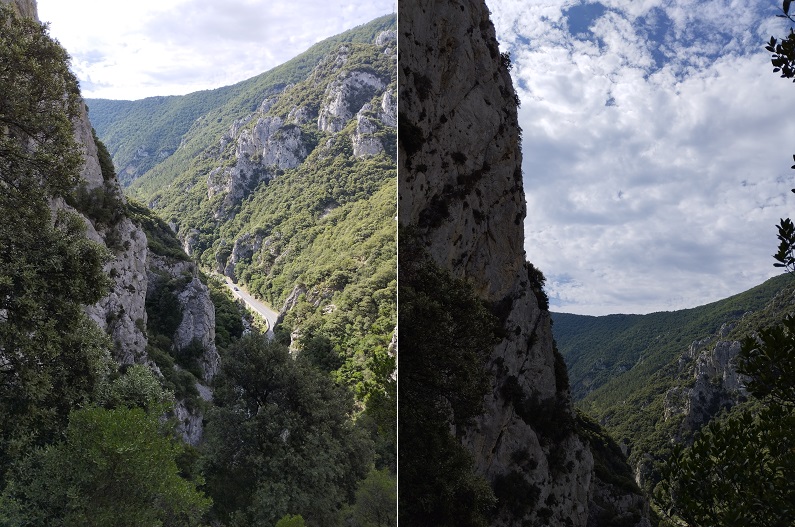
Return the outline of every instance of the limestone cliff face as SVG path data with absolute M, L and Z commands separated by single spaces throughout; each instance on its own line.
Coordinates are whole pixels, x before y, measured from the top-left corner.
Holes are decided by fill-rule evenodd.
M 183 316 L 174 338 L 175 346 L 179 349 L 198 341 L 206 351 L 200 359 L 204 382 L 209 383 L 218 370 L 218 354 L 214 344 L 215 330 L 215 312 L 207 288 L 196 278 L 197 272 L 194 263 L 167 260 L 152 253 L 148 247 L 147 237 L 141 225 L 132 220 L 126 209 L 126 203 L 118 179 L 107 168 L 103 171 L 86 106 L 82 103 L 79 114 L 73 122 L 75 138 L 84 150 L 84 163 L 80 173 L 81 181 L 77 196 L 71 205 L 59 199 L 53 201 L 52 207 L 66 209 L 81 215 L 86 225 L 86 237 L 107 246 L 113 257 L 104 268 L 112 281 L 109 293 L 96 304 L 85 308 L 89 317 L 111 336 L 115 346 L 114 355 L 119 364 L 147 364 L 157 373 L 161 373 L 147 354 L 147 326 L 146 297 L 151 288 L 157 285 L 149 278 L 154 272 L 174 276 L 189 273 L 192 278 L 177 296 Z M 175 413 L 182 423 L 180 430 L 187 441 L 197 442 L 201 436 L 201 415 L 195 411 L 186 411 L 184 401 L 178 401 Z M 38 19 L 35 0 L 0 0 L 15 6 L 22 15 Z M 197 386 L 202 397 L 211 398 L 211 392 L 204 386 Z M 94 201 L 86 197 L 103 197 Z
M 741 349 L 741 342 L 728 338 L 736 324 L 726 322 L 717 333 L 692 342 L 688 348 L 679 358 L 678 367 L 682 384 L 668 390 L 665 395 L 662 417 L 664 421 L 674 420 L 677 425 L 671 438 L 672 441 L 689 443 L 694 433 L 703 427 L 721 411 L 729 408 L 746 399 L 747 393 L 745 383 L 747 379 L 737 371 L 736 361 Z M 650 471 L 651 459 L 642 459 L 635 468 L 636 479 L 641 485 Z
M 374 74 L 363 71 L 349 71 L 341 74 L 330 83 L 326 90 L 325 100 L 321 108 L 318 120 L 318 129 L 323 131 L 332 133 L 341 131 L 349 119 L 363 106 L 363 102 L 368 101 L 385 87 L 384 82 Z
M 194 384 L 201 398 L 209 402 L 212 398 L 212 390 L 210 386 L 220 367 L 220 357 L 215 344 L 215 310 L 211 300 L 208 287 L 198 279 L 198 269 L 195 262 L 176 260 L 151 253 L 147 263 L 148 288 L 147 293 L 150 297 L 158 294 L 161 289 L 175 283 L 179 284 L 172 293 L 176 299 L 181 313 L 181 319 L 171 338 L 174 351 L 179 352 L 193 346 L 200 346 L 202 351 L 196 362 L 201 374 Z M 203 435 L 203 409 L 184 400 L 177 400 L 172 414 L 177 424 L 177 431 L 188 444 L 199 445 Z
M 86 307 L 87 314 L 114 339 L 116 346 L 116 358 L 123 364 L 146 361 L 145 353 L 146 339 L 145 330 L 146 314 L 145 309 L 147 242 L 144 232 L 125 216 L 122 210 L 113 211 L 111 220 L 98 221 L 85 211 L 79 211 L 85 220 L 88 237 L 111 248 L 114 258 L 105 266 L 105 270 L 113 280 L 112 288 L 108 295 L 95 305 Z M 81 170 L 82 185 L 87 193 L 100 192 L 115 199 L 118 207 L 123 207 L 124 199 L 115 177 L 108 179 L 103 175 L 86 108 L 83 103 L 77 118 L 73 121 L 75 137 L 84 148 L 84 164 Z M 14 6 L 20 14 L 38 20 L 36 0 L 1 0 Z M 54 208 L 74 209 L 59 199 L 52 204 Z
M 106 271 L 114 281 L 109 295 L 93 306 L 87 308 L 88 313 L 113 339 L 116 344 L 116 355 L 121 364 L 144 363 L 147 359 L 145 351 L 147 342 L 145 301 L 147 284 L 147 263 L 148 253 L 147 238 L 141 227 L 130 220 L 122 209 L 126 202 L 118 181 L 114 176 L 103 174 L 98 157 L 98 149 L 93 137 L 92 127 L 84 104 L 81 113 L 74 123 L 76 140 L 84 146 L 84 165 L 81 171 L 82 184 L 88 193 L 99 192 L 111 198 L 118 210 L 112 211 L 112 220 L 99 220 L 89 211 L 81 211 L 86 219 L 89 237 L 108 246 L 113 254 L 113 258 L 106 266 Z
M 278 171 L 293 168 L 302 162 L 308 154 L 303 142 L 300 128 L 296 125 L 284 122 L 281 118 L 274 116 L 264 116 L 261 108 L 258 113 L 263 116 L 258 117 L 253 127 L 243 129 L 237 137 L 234 157 L 236 161 L 233 167 L 224 169 L 220 167 L 212 171 L 208 177 L 208 198 L 224 192 L 227 206 L 240 201 L 260 181 L 272 178 Z M 241 123 L 235 122 L 229 132 L 222 137 L 222 143 L 231 135 L 236 134 Z M 243 123 L 250 122 L 253 116 L 248 116 Z
M 723 339 L 732 327 L 725 324 L 718 334 L 693 342 L 679 360 L 679 366 L 685 377 L 691 379 L 688 384 L 670 389 L 666 394 L 664 405 L 664 420 L 681 416 L 682 421 L 679 427 L 678 437 L 694 432 L 715 416 L 721 409 L 733 406 L 746 397 L 745 379 L 736 370 L 736 359 L 740 351 L 741 345 L 739 341 Z
M 482 0 L 420 0 L 400 3 L 399 125 L 400 129 L 399 170 L 399 223 L 413 227 L 436 264 L 469 281 L 500 319 L 506 337 L 493 349 L 487 368 L 492 377 L 491 391 L 485 398 L 485 412 L 465 434 L 465 443 L 475 456 L 477 470 L 492 482 L 522 479 L 524 485 L 537 491 L 526 496 L 520 517 L 508 507 L 500 507 L 494 525 L 598 525 L 598 515 L 588 508 L 595 497 L 608 495 L 595 487 L 592 453 L 573 427 L 573 412 L 561 360 L 555 356 L 549 315 L 536 270 L 525 260 L 523 223 L 525 209 L 516 97 L 505 61 L 500 53 L 488 12 Z M 610 500 L 611 506 L 622 507 L 620 498 Z M 548 420 L 537 419 L 532 414 L 548 416 Z M 637 508 L 640 495 L 630 506 Z M 639 525 L 648 521 L 638 515 Z
M 385 145 L 377 132 L 396 127 L 396 105 L 389 79 L 365 66 L 347 67 L 352 52 L 349 46 L 343 45 L 315 67 L 308 79 L 295 85 L 289 85 L 265 98 L 255 112 L 235 120 L 218 143 L 219 165 L 207 174 L 208 199 L 220 195 L 224 198 L 216 212 L 217 219 L 227 216 L 231 208 L 252 193 L 259 183 L 270 180 L 287 170 L 297 167 L 306 160 L 314 147 L 311 136 L 315 131 L 333 135 L 325 139 L 328 145 L 335 143 L 334 135 L 341 133 L 351 121 L 357 122 L 350 139 L 355 156 L 359 158 L 376 155 L 384 151 Z M 377 36 L 373 44 L 386 54 L 395 54 L 395 31 L 385 31 Z M 320 103 L 304 100 L 303 94 L 317 86 L 324 87 Z M 234 260 L 221 271 L 233 278 Z M 282 100 L 297 101 L 285 114 Z M 370 102 L 377 97 L 381 104 L 375 105 Z

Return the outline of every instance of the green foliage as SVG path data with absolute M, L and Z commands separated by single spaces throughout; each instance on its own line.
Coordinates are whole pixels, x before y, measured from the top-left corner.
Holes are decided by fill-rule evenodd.
M 546 279 L 542 272 L 536 268 L 532 263 L 526 262 L 525 264 L 532 291 L 536 297 L 540 309 L 547 311 L 549 308 L 549 300 L 543 288 L 545 284 Z
M 189 411 L 205 405 L 196 386 L 197 381 L 202 378 L 202 369 L 199 360 L 205 350 L 201 342 L 194 341 L 182 348 L 177 348 L 172 340 L 183 318 L 182 307 L 177 296 L 194 277 L 189 273 L 184 273 L 174 279 L 170 275 L 154 273 L 155 279 L 150 281 L 145 304 L 148 322 L 147 330 L 148 338 L 147 354 L 159 368 L 163 376 L 163 387 L 173 393 L 175 398 L 184 402 Z
M 790 307 L 788 298 L 793 286 L 792 277 L 782 275 L 746 292 L 724 300 L 692 309 L 645 315 L 614 315 L 595 317 L 553 313 L 553 331 L 559 348 L 569 367 L 573 395 L 584 412 L 603 424 L 611 436 L 628 445 L 630 465 L 644 465 L 644 480 L 648 491 L 659 481 L 662 464 L 671 454 L 671 439 L 680 435 L 680 418 L 663 420 L 665 396 L 671 388 L 691 385 L 693 380 L 678 362 L 692 342 L 716 334 L 724 323 L 733 323 L 736 327 L 725 338 L 741 339 L 758 328 L 781 320 Z
M 315 119 L 329 82 L 349 70 L 366 70 L 376 75 L 395 93 L 397 88 L 394 59 L 371 43 L 377 33 L 394 27 L 395 17 L 388 16 L 324 42 L 300 57 L 257 78 L 226 89 L 187 96 L 181 100 L 155 99 L 118 104 L 118 120 L 105 122 L 110 102 L 91 101 L 94 124 L 122 167 L 119 131 L 122 127 L 131 132 L 122 139 L 133 149 L 147 142 L 131 139 L 134 133 L 160 134 L 159 116 L 172 110 L 191 114 L 190 128 L 178 123 L 173 130 L 182 129 L 180 137 L 167 140 L 181 148 L 155 165 L 129 188 L 129 192 L 153 206 L 168 222 L 174 222 L 183 237 L 190 237 L 196 257 L 206 269 L 226 268 L 235 241 L 247 236 L 260 248 L 236 263 L 234 275 L 252 294 L 279 308 L 298 285 L 307 291 L 301 302 L 285 315 L 281 334 L 298 334 L 295 346 L 332 374 L 337 382 L 353 387 L 357 399 L 364 407 L 375 392 L 380 396 L 390 393 L 383 376 L 373 375 L 376 363 L 383 364 L 396 324 L 396 194 L 394 149 L 375 157 L 360 159 L 353 156 L 350 137 L 355 128 L 355 119 L 336 135 L 318 131 Z M 311 153 L 301 166 L 276 173 L 271 180 L 261 183 L 240 203 L 221 206 L 222 196 L 207 197 L 207 174 L 214 168 L 234 163 L 234 142 L 221 148 L 218 141 L 234 122 L 256 110 L 265 98 L 273 96 L 289 84 L 294 85 L 282 92 L 268 114 L 285 117 L 296 105 L 313 113 L 311 122 L 301 126 L 302 141 Z M 378 132 L 386 146 L 394 145 L 395 131 L 388 127 Z M 335 60 L 344 42 L 346 60 L 340 64 Z M 150 153 L 162 147 L 151 145 L 146 147 Z M 256 118 L 245 126 L 254 127 Z
M 743 339 L 737 370 L 748 377 L 746 384 L 748 390 L 756 399 L 734 408 L 721 419 L 711 421 L 688 448 L 676 447 L 671 458 L 664 467 L 663 478 L 655 494 L 669 517 L 682 519 L 689 525 L 790 525 L 795 513 L 795 452 L 791 448 L 795 426 L 795 389 L 793 382 L 795 351 L 795 319 L 790 315 L 778 324 L 762 329 Z
M 387 127 L 377 133 L 388 152 L 365 159 L 354 158 L 350 141 L 356 121 L 335 135 L 317 131 L 316 118 L 329 81 L 351 69 L 366 70 L 377 76 L 396 94 L 395 59 L 370 44 L 380 31 L 394 28 L 395 18 L 391 15 L 324 42 L 287 64 L 236 86 L 174 98 L 154 98 L 132 102 L 90 101 L 93 123 L 109 148 L 130 193 L 151 206 L 188 241 L 202 267 L 216 271 L 226 267 L 237 241 L 235 277 L 247 290 L 278 309 L 298 286 L 304 293 L 276 330 L 277 342 L 293 342 L 298 358 L 279 370 L 299 384 L 305 380 L 311 385 L 306 396 L 299 389 L 296 402 L 268 404 L 260 419 L 241 420 L 239 399 L 246 390 L 259 390 L 269 377 L 256 359 L 251 363 L 232 359 L 245 346 L 257 348 L 256 337 L 242 337 L 241 311 L 222 286 L 209 285 L 216 310 L 216 341 L 225 364 L 233 363 L 219 379 L 215 399 L 221 406 L 208 415 L 208 487 L 216 499 L 215 516 L 233 524 L 273 524 L 285 514 L 300 513 L 310 524 L 334 520 L 342 503 L 353 501 L 357 481 L 364 476 L 369 464 L 350 452 L 351 444 L 363 445 L 365 458 L 375 449 L 375 467 L 396 469 L 396 401 L 395 358 L 390 348 L 397 324 L 395 130 Z M 280 96 L 268 115 L 286 117 L 294 105 L 307 109 L 311 120 L 300 127 L 302 141 L 310 154 L 298 168 L 274 172 L 272 180 L 253 183 L 242 201 L 228 204 L 220 194 L 208 199 L 207 176 L 214 168 L 234 166 L 234 142 L 220 140 L 234 122 L 256 111 L 266 97 Z M 194 370 L 189 350 L 174 350 L 171 340 L 179 315 L 174 302 L 177 289 L 164 280 L 148 292 L 149 353 L 163 372 L 166 386 L 179 398 L 195 390 L 188 370 Z M 152 225 L 144 208 L 131 202 L 128 213 L 144 226 L 152 252 L 178 258 L 179 244 L 152 242 L 163 233 L 170 235 L 163 222 Z M 295 424 L 314 416 L 313 412 L 325 412 L 334 417 L 314 433 L 294 431 Z M 301 397 L 312 398 L 318 389 L 330 402 L 304 406 Z M 339 392 L 352 388 L 357 406 L 339 402 Z M 246 238 L 258 249 L 238 251 Z M 334 64 L 338 52 L 345 53 L 347 61 Z M 242 438 L 248 444 L 239 454 L 235 449 Z M 357 103 L 379 102 L 368 95 Z M 131 178 L 143 171 L 147 174 L 133 182 Z M 140 146 L 150 155 L 136 154 Z M 242 127 L 253 128 L 256 118 Z M 248 459 L 241 468 L 237 457 Z
M 123 368 L 123 373 L 115 378 L 109 379 L 98 387 L 96 399 L 100 405 L 109 408 L 140 408 L 159 415 L 168 410 L 173 402 L 173 394 L 162 387 L 160 381 L 155 376 L 150 368 L 144 365 L 133 364 Z
M 192 276 L 181 276 L 173 279 L 166 275 L 158 277 L 156 283 L 150 285 L 145 304 L 149 322 L 148 327 L 152 333 L 159 334 L 172 338 L 182 320 L 182 307 L 177 297 L 178 292 L 191 280 Z
M 0 233 L 0 347 L 3 351 L 3 363 L 0 367 L 0 485 L 11 462 L 33 446 L 46 444 L 64 429 L 69 409 L 90 399 L 98 380 L 107 373 L 109 341 L 83 312 L 82 305 L 95 303 L 105 292 L 109 282 L 102 269 L 109 256 L 103 247 L 85 238 L 85 227 L 80 217 L 59 211 L 53 219 L 49 206 L 51 196 L 67 197 L 78 181 L 82 158 L 72 132 L 71 119 L 78 114 L 77 82 L 68 69 L 66 52 L 49 38 L 44 27 L 30 19 L 19 19 L 6 4 L 0 6 L 0 77 L 0 144 L 0 215 L 4 218 Z
M 394 356 L 388 353 L 380 353 L 374 358 L 371 368 L 372 376 L 370 388 L 365 399 L 366 408 L 365 413 L 359 417 L 357 422 L 364 428 L 371 425 L 371 436 L 375 443 L 375 466 L 380 469 L 387 468 L 393 471 L 397 471 L 397 415 L 398 411 L 397 394 L 396 361 Z
M 400 303 L 400 371 L 399 396 L 401 407 L 399 415 L 399 460 L 401 483 L 400 522 L 413 525 L 486 525 L 488 512 L 494 504 L 494 498 L 487 482 L 474 474 L 472 456 L 450 432 L 452 426 L 459 430 L 481 411 L 483 398 L 489 387 L 485 364 L 495 342 L 496 320 L 467 284 L 450 276 L 429 261 L 411 242 L 411 233 L 401 231 Z
M 576 414 L 576 421 L 577 435 L 587 442 L 594 459 L 594 471 L 597 477 L 602 481 L 630 493 L 641 494 L 640 490 L 634 479 L 633 474 L 620 448 L 609 434 L 596 422 L 578 410 Z
M 179 260 L 189 260 L 175 234 L 163 220 L 155 213 L 146 207 L 132 199 L 128 199 L 126 210 L 127 216 L 140 225 L 146 234 L 148 247 L 153 252 L 158 255 Z
M 690 309 L 641 315 L 616 314 L 597 317 L 553 312 L 553 331 L 558 349 L 568 364 L 573 399 L 582 400 L 589 405 L 604 407 L 625 399 L 633 392 L 642 387 L 654 373 L 678 358 L 691 342 L 716 333 L 724 323 L 738 321 L 748 312 L 762 310 L 784 287 L 792 282 L 791 278 L 783 274 L 745 292 L 726 299 Z
M 97 137 L 96 130 L 92 127 L 92 137 L 97 148 L 97 155 L 104 181 L 110 181 L 116 178 L 115 168 L 111 157 L 104 143 Z
M 494 492 L 498 502 L 499 507 L 508 511 L 513 518 L 522 518 L 526 513 L 534 508 L 538 502 L 542 490 L 536 485 L 529 483 L 520 470 L 512 470 L 506 474 L 502 474 L 496 477 L 493 484 Z
M 199 525 L 201 517 L 211 502 L 195 489 L 197 483 L 180 478 L 176 460 L 182 449 L 181 445 L 160 433 L 159 417 L 137 408 L 120 407 L 116 409 L 88 408 L 72 411 L 64 440 L 41 450 L 33 451 L 18 468 L 15 479 L 3 497 L 3 505 L 7 515 L 3 524 L 26 525 L 119 527 L 144 525 L 181 526 Z
M 761 409 L 751 406 L 738 407 L 724 419 L 711 421 L 689 448 L 676 447 L 672 457 L 666 466 L 663 479 L 656 492 L 656 496 L 668 516 L 679 525 L 698 526 L 756 526 L 763 527 L 790 526 L 795 515 L 795 452 L 792 448 L 795 428 L 795 413 L 792 407 L 772 402 Z
M 276 527 L 305 527 L 305 523 L 301 515 L 290 515 L 288 514 L 283 517 L 276 523 Z
M 773 327 L 762 329 L 752 337 L 748 336 L 743 341 L 738 363 L 737 371 L 749 377 L 746 387 L 756 398 L 763 399 L 769 397 L 778 403 L 795 405 L 795 316 L 791 315 L 784 319 L 782 323 Z
M 365 476 L 371 460 L 371 445 L 364 432 L 354 425 L 348 416 L 352 408 L 352 400 L 346 391 L 333 385 L 330 379 L 304 362 L 293 360 L 285 347 L 250 333 L 231 345 L 223 358 L 221 372 L 217 378 L 215 396 L 216 407 L 209 412 L 206 430 L 206 455 L 204 463 L 208 491 L 215 501 L 215 514 L 222 521 L 237 525 L 273 525 L 286 514 L 299 513 L 311 524 L 326 524 L 332 521 L 342 504 L 352 500 L 359 480 Z
M 107 182 L 103 185 L 89 189 L 85 182 L 81 182 L 71 195 L 67 197 L 67 203 L 86 216 L 98 227 L 111 227 L 118 223 L 120 219 L 124 217 L 125 210 L 122 198 L 113 182 Z
M 515 376 L 508 376 L 503 382 L 500 391 L 505 400 L 513 406 L 516 413 L 521 419 L 532 426 L 534 430 L 538 433 L 543 444 L 555 444 L 561 442 L 574 431 L 574 420 L 569 409 L 569 402 L 566 392 L 560 392 L 554 397 L 546 399 L 540 399 L 535 392 L 528 398 Z
M 791 28 L 789 35 L 785 38 L 780 40 L 775 37 L 771 37 L 765 49 L 772 53 L 771 62 L 774 67 L 773 72 L 781 72 L 781 78 L 791 78 L 795 77 L 795 32 Z
M 219 278 L 212 276 L 208 278 L 207 283 L 210 293 L 211 300 L 215 308 L 215 318 L 216 322 L 215 331 L 215 340 L 216 346 L 223 349 L 227 347 L 235 340 L 240 338 L 243 334 L 244 330 L 243 319 L 248 316 L 245 308 L 236 301 L 230 291 Z
M 206 351 L 203 344 L 199 340 L 195 339 L 185 347 L 175 349 L 173 356 L 177 364 L 192 374 L 197 378 L 201 378 L 202 375 L 199 361 Z
M 756 399 L 735 407 L 720 419 L 710 421 L 687 449 L 678 445 L 665 466 L 662 480 L 656 490 L 656 496 L 672 524 L 694 526 L 722 525 L 733 526 L 790 526 L 795 516 L 795 452 L 792 446 L 795 436 L 795 361 L 795 317 L 791 313 L 791 305 L 786 305 L 787 314 L 776 324 L 757 324 L 755 333 L 744 336 L 736 370 L 747 376 L 746 388 Z M 772 36 L 766 49 L 772 53 L 774 72 L 782 72 L 782 77 L 791 78 L 795 76 L 795 32 L 791 29 L 788 37 L 780 43 Z M 795 275 L 795 224 L 787 217 L 778 226 L 779 245 L 774 265 Z M 789 15 L 790 0 L 784 0 L 781 16 L 795 22 Z
M 356 527 L 391 527 L 397 524 L 397 482 L 395 474 L 386 469 L 378 470 L 372 469 L 362 482 L 357 490 L 354 504 L 351 508 L 347 524 Z
M 0 132 L 0 233 L 0 348 L 3 354 L 0 369 L 0 487 L 4 487 L 9 466 L 32 448 L 52 442 L 64 430 L 70 409 L 89 401 L 99 381 L 110 371 L 110 341 L 85 314 L 82 305 L 93 304 L 105 294 L 109 281 L 102 268 L 110 256 L 102 246 L 85 239 L 85 225 L 79 216 L 63 212 L 52 214 L 49 205 L 52 197 L 68 197 L 78 181 L 82 159 L 79 146 L 75 143 L 71 120 L 79 114 L 77 82 L 69 70 L 67 53 L 47 35 L 46 29 L 34 20 L 18 18 L 6 3 L 0 7 Z
M 44 194 L 65 197 L 78 182 L 82 158 L 80 150 L 74 139 L 71 121 L 79 112 L 79 93 L 77 80 L 68 67 L 68 56 L 65 50 L 47 35 L 46 27 L 31 19 L 18 17 L 11 6 L 5 4 L 0 7 L 0 62 L 4 65 L 0 72 L 0 124 L 5 132 L 0 135 L 0 176 L 3 187 L 4 200 L 16 201 L 19 206 L 24 206 L 30 185 L 41 186 Z

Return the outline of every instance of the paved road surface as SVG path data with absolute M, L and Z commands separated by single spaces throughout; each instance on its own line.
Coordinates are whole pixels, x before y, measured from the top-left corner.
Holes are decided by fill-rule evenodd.
M 235 297 L 242 299 L 249 308 L 267 320 L 268 326 L 267 337 L 273 338 L 273 327 L 275 326 L 279 313 L 266 304 L 256 299 L 237 285 L 235 285 L 229 277 L 224 276 L 226 285 L 232 292 Z

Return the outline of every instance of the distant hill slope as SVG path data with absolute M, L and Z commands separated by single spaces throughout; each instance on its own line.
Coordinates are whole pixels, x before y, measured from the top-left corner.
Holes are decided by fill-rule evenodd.
M 389 383 L 389 350 L 396 324 L 396 186 L 397 68 L 396 16 L 385 16 L 319 43 L 286 64 L 234 86 L 177 97 L 150 98 L 139 101 L 89 101 L 92 121 L 127 183 L 126 193 L 154 209 L 177 234 L 186 251 L 206 269 L 226 275 L 281 312 L 281 330 L 275 333 L 297 350 L 313 356 L 341 382 L 351 386 L 361 402 Z M 373 375 L 375 362 L 386 375 Z
M 295 58 L 260 75 L 233 85 L 211 90 L 206 90 L 180 96 L 152 97 L 134 101 L 99 99 L 87 99 L 91 121 L 99 136 L 107 146 L 114 162 L 122 185 L 128 186 L 137 178 L 174 153 L 183 142 L 183 138 L 197 119 L 213 111 L 214 123 L 192 148 L 192 154 L 208 146 L 218 132 L 225 130 L 236 117 L 234 113 L 242 107 L 248 112 L 254 111 L 266 96 L 305 79 L 324 56 L 344 43 L 368 43 L 373 41 L 379 33 L 395 25 L 395 15 L 386 15 L 371 22 L 319 42 Z
M 558 347 L 568 366 L 573 395 L 579 408 L 604 425 L 615 439 L 626 446 L 638 482 L 649 491 L 659 480 L 661 462 L 669 456 L 673 442 L 689 442 L 695 432 L 725 409 L 746 400 L 743 382 L 734 369 L 734 358 L 739 350 L 739 340 L 759 329 L 776 324 L 793 311 L 795 295 L 795 279 L 785 273 L 743 293 L 720 301 L 691 309 L 642 315 L 611 315 L 598 317 L 553 313 L 553 331 Z
M 669 312 L 658 312 L 645 315 L 618 314 L 602 316 L 588 316 L 553 312 L 553 332 L 559 350 L 567 363 L 573 398 L 578 401 L 605 384 L 605 392 L 624 393 L 634 388 L 634 378 L 642 379 L 659 369 L 676 357 L 693 341 L 716 332 L 725 323 L 739 319 L 745 312 L 761 310 L 792 279 L 787 275 L 781 275 L 747 291 L 722 300 L 694 308 Z

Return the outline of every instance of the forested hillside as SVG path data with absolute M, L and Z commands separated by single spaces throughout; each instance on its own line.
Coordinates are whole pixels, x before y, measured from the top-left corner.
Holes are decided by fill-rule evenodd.
M 620 314 L 601 316 L 590 316 L 561 313 L 553 313 L 555 339 L 559 350 L 567 361 L 573 397 L 578 401 L 607 384 L 600 393 L 615 393 L 620 400 L 627 394 L 638 389 L 632 380 L 637 379 L 641 382 L 681 353 L 692 342 L 717 332 L 723 324 L 741 318 L 745 313 L 761 309 L 792 279 L 787 275 L 782 275 L 745 292 L 723 300 L 694 308 L 670 312 L 658 312 L 645 315 Z M 600 396 L 595 393 L 591 401 Z
M 755 334 L 762 328 L 775 326 L 791 313 L 795 284 L 792 276 L 784 274 L 739 295 L 692 309 L 643 315 L 612 315 L 596 317 L 555 313 L 553 329 L 558 346 L 568 365 L 573 394 L 580 409 L 603 424 L 613 437 L 627 448 L 637 481 L 650 493 L 660 481 L 665 462 L 671 458 L 674 443 L 688 445 L 705 425 L 724 411 L 748 400 L 746 379 L 737 372 L 742 339 Z
M 337 156 L 330 171 L 343 190 L 323 218 L 290 214 L 290 208 L 313 198 L 300 195 L 262 197 L 251 216 L 270 223 L 276 237 L 262 245 L 276 247 L 273 266 L 295 266 L 307 292 L 296 295 L 278 338 L 269 341 L 211 270 L 227 270 L 219 259 L 204 272 L 184 250 L 177 221 L 166 222 L 142 203 L 124 197 L 109 152 L 91 126 L 66 54 L 35 19 L 36 2 L 0 2 L 0 76 L 0 186 L 0 208 L 5 219 L 0 234 L 0 525 L 304 525 L 365 525 L 395 517 L 394 360 L 388 349 L 394 329 L 394 169 L 387 175 L 394 132 L 388 105 L 366 105 L 379 95 L 388 102 L 395 89 L 385 66 L 372 68 L 382 92 L 365 97 L 350 116 L 344 99 L 325 118 L 333 130 L 339 119 L 358 140 L 336 141 L 350 157 Z M 219 249 L 222 225 L 238 218 L 241 230 L 250 224 L 237 216 L 256 187 L 304 190 L 322 184 L 321 171 L 298 171 L 275 163 L 255 166 L 237 149 L 260 140 L 283 146 L 285 137 L 301 137 L 300 125 L 266 115 L 260 102 L 239 112 L 251 126 L 236 125 L 226 158 L 212 161 L 231 170 L 214 204 L 218 214 L 210 237 Z M 367 56 L 394 66 L 394 34 L 379 32 L 381 43 L 350 44 L 333 55 Z M 316 289 L 336 262 L 332 256 L 352 259 L 325 289 Z M 324 158 L 305 146 L 313 141 L 299 141 L 307 159 Z M 308 124 L 306 135 L 331 140 L 334 132 L 312 134 Z M 359 167 L 367 167 L 345 179 L 345 166 Z M 329 265 L 310 275 L 316 259 Z M 349 181 L 364 173 L 360 187 Z M 231 267 L 246 261 L 239 252 Z
M 129 146 L 145 135 L 152 158 L 176 145 L 177 151 L 161 157 L 128 187 L 128 193 L 153 207 L 177 232 L 187 251 L 208 270 L 226 274 L 283 312 L 282 335 L 295 348 L 305 348 L 308 354 L 318 354 L 343 382 L 353 385 L 362 401 L 378 382 L 372 375 L 377 363 L 388 362 L 387 350 L 395 324 L 395 130 L 396 60 L 395 35 L 384 30 L 394 26 L 394 17 L 385 17 L 319 44 L 285 65 L 235 86 L 180 98 L 128 102 L 92 101 L 91 117 L 109 125 L 97 131 L 119 164 L 124 164 Z M 188 125 L 161 126 L 162 103 L 171 111 L 195 117 Z

